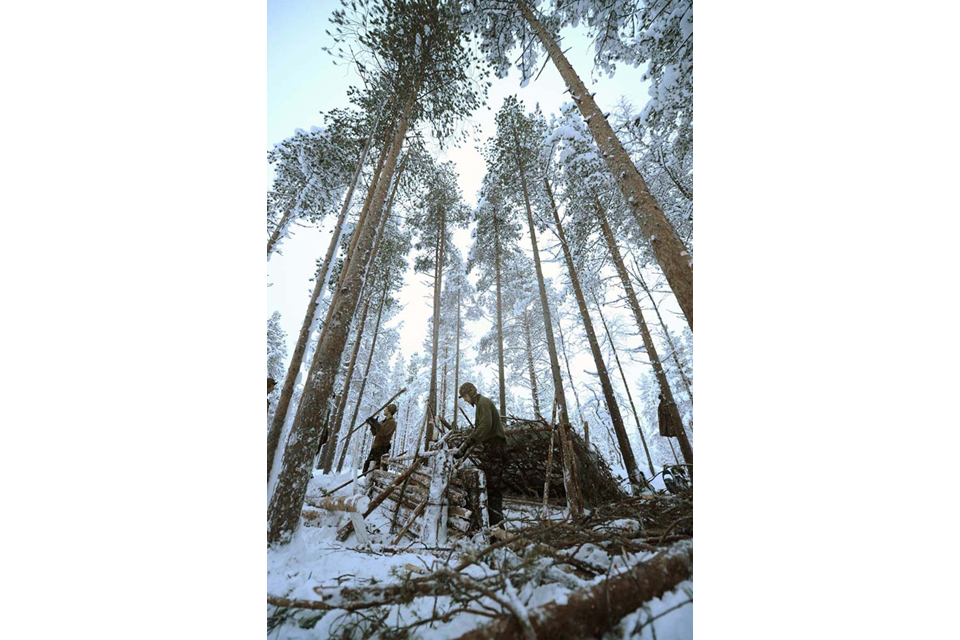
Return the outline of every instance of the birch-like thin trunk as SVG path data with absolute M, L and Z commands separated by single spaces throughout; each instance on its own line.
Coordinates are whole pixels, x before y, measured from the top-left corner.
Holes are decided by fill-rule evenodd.
M 575 459 L 567 430 L 570 426 L 568 413 L 552 326 L 548 301 L 537 244 L 536 233 L 529 196 L 524 167 L 519 155 L 520 147 L 518 135 L 514 127 L 513 132 L 516 153 L 515 157 L 520 177 L 528 223 L 540 297 L 547 344 L 550 358 L 554 389 L 554 401 L 560 413 L 559 417 L 561 444 L 565 453 L 563 461 L 564 483 L 570 513 L 574 518 L 583 514 L 583 508 L 579 485 Z
M 601 229 L 623 287 L 641 333 L 647 355 L 651 362 L 661 392 L 668 403 L 668 411 L 674 414 L 675 424 L 681 425 L 677 436 L 684 460 L 689 465 L 693 465 L 693 452 L 688 440 L 675 402 L 667 378 L 641 310 L 634 290 L 630 281 L 618 247 L 603 208 L 599 200 L 595 198 L 597 217 L 600 223 Z
M 309 337 L 315 327 L 317 309 L 326 289 L 327 276 L 342 235 L 343 225 L 349 210 L 355 188 L 359 180 L 366 157 L 372 144 L 376 128 L 379 123 L 379 117 L 374 125 L 359 159 L 351 184 L 346 194 L 321 267 L 317 275 L 316 281 L 290 362 L 271 427 L 268 433 L 267 452 L 269 478 L 295 387 L 309 341 Z M 382 153 L 377 167 L 381 166 L 385 153 Z
M 549 198 L 558 236 L 563 252 L 571 283 L 597 370 L 608 411 L 610 415 L 629 479 L 638 492 L 642 485 L 637 465 L 625 428 L 624 424 L 594 328 L 586 304 L 571 252 L 565 236 L 556 203 L 548 180 L 543 178 Z M 648 451 L 647 456 L 650 466 L 651 476 L 654 472 Z
M 338 288 L 331 301 L 323 331 L 309 372 L 302 399 L 292 426 L 275 489 L 268 508 L 268 542 L 288 542 L 298 525 L 308 483 L 310 479 L 312 462 L 318 443 L 321 411 L 333 390 L 336 372 L 359 296 L 379 219 L 383 214 L 389 185 L 403 144 L 416 94 L 415 86 L 406 100 L 383 171 L 385 178 L 380 179 L 370 209 L 374 214 L 373 219 L 365 222 L 357 228 L 358 242 L 356 246 L 357 259 L 351 261 Z
M 518 7 L 559 71 L 591 132 L 606 164 L 616 181 L 643 234 L 650 243 L 654 255 L 665 275 L 691 328 L 693 328 L 693 274 L 692 259 L 675 230 L 650 192 L 645 182 L 596 102 L 551 35 L 537 19 L 525 0 L 517 0 Z

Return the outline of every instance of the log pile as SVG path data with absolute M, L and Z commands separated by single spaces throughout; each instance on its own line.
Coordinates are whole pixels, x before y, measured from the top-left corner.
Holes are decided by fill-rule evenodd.
M 409 522 L 414 511 L 428 496 L 431 481 L 426 468 L 420 468 L 408 476 L 405 485 L 401 482 L 401 488 L 391 493 L 385 501 L 385 509 L 391 516 L 391 533 L 398 531 Z M 453 483 L 446 493 L 448 508 L 448 527 L 452 536 L 461 535 L 470 530 L 473 514 L 465 491 Z M 371 492 L 374 496 L 383 492 L 397 480 L 405 469 L 395 463 L 391 463 L 391 470 L 387 471 L 380 469 L 375 470 L 372 475 Z M 422 533 L 419 522 L 414 522 L 404 535 L 411 539 L 417 539 Z

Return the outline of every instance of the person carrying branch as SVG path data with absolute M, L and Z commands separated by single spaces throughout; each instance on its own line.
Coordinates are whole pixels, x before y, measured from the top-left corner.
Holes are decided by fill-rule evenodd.
M 391 446 L 391 440 L 397 425 L 394 417 L 397 413 L 398 409 L 396 404 L 391 403 L 386 407 L 385 412 L 386 418 L 381 422 L 377 420 L 375 416 L 372 416 L 365 421 L 370 426 L 374 439 L 371 450 L 364 464 L 363 471 L 365 474 L 371 462 L 376 466 L 380 466 L 380 460 L 381 456 L 390 452 Z M 387 465 L 383 465 L 382 468 L 387 471 Z
M 463 457 L 472 446 L 476 446 L 475 455 L 486 478 L 490 524 L 495 526 L 503 522 L 502 504 L 503 500 L 503 472 L 507 462 L 506 439 L 498 409 L 492 400 L 479 394 L 474 384 L 467 382 L 459 388 L 459 397 L 476 409 L 474 422 L 475 428 L 454 456 L 458 460 Z

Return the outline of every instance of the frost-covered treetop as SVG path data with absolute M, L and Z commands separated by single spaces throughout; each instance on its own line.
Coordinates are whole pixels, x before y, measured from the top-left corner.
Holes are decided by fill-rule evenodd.
M 459 4 L 450 0 L 361 0 L 348 2 L 341 0 L 343 8 L 333 12 L 331 20 L 335 32 L 327 32 L 335 41 L 334 48 L 326 49 L 334 56 L 355 65 L 362 78 L 373 76 L 384 79 L 394 100 L 401 102 L 413 91 L 417 97 L 412 121 L 424 120 L 430 123 L 439 141 L 453 135 L 455 124 L 481 104 L 489 85 L 484 79 L 490 71 L 475 64 L 474 55 L 468 45 L 470 37 L 462 28 Z
M 289 212 L 290 218 L 305 218 L 316 221 L 336 205 L 349 178 L 349 167 L 343 145 L 325 128 L 319 129 L 314 127 L 310 133 L 298 128 L 293 136 L 276 144 L 268 153 L 268 161 L 274 165 L 274 181 L 268 196 L 268 216 L 278 218 Z

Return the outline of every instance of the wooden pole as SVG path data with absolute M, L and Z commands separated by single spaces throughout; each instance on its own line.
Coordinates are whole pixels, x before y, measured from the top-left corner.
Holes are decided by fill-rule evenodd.
M 554 437 L 557 429 L 552 429 L 551 433 L 545 477 L 543 496 L 543 518 L 546 519 L 550 485 L 550 479 L 552 468 L 553 459 Z

